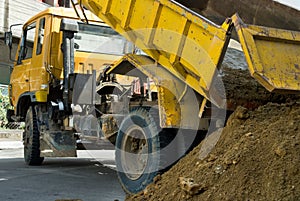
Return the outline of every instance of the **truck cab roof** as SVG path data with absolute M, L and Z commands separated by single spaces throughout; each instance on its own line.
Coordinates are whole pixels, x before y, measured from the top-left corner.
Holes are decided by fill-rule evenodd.
M 26 25 L 36 19 L 46 15 L 50 15 L 57 16 L 61 18 L 68 18 L 80 20 L 75 11 L 73 8 L 54 7 L 51 7 L 37 14 L 29 19 L 25 24 Z M 89 11 L 87 10 L 84 11 L 86 16 L 89 21 L 90 22 L 103 23 L 103 21 L 95 15 Z M 84 19 L 83 15 L 80 13 L 78 14 Z

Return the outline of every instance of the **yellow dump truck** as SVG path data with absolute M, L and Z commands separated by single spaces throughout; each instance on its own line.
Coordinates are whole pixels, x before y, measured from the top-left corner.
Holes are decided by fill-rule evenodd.
M 299 93 L 300 87 L 299 81 L 300 69 L 300 32 L 285 30 L 245 24 L 237 14 L 227 18 L 220 26 L 175 1 L 170 0 L 81 0 L 77 3 L 85 7 L 142 50 L 147 55 L 128 54 L 109 68 L 105 75 L 107 76 L 117 74 L 136 76 L 147 85 L 147 81 L 151 78 L 157 87 L 157 102 L 151 102 L 141 99 L 138 108 L 131 107 L 129 102 L 129 112 L 118 125 L 119 115 L 110 115 L 110 125 L 106 121 L 106 127 L 116 129 L 103 130 L 104 134 L 116 133 L 116 160 L 119 179 L 124 189 L 129 193 L 135 193 L 141 191 L 159 172 L 164 170 L 174 161 L 172 156 L 184 153 L 191 142 L 187 142 L 192 132 L 199 136 L 199 130 L 214 129 L 221 126 L 227 120 L 224 111 L 227 107 L 225 91 L 222 84 L 221 64 L 234 28 L 237 33 L 245 55 L 251 75 L 263 86 L 270 91 L 277 92 Z
M 173 0 L 82 0 L 74 4 L 78 15 L 86 24 L 78 22 L 74 13 L 68 14 L 51 9 L 31 19 L 24 27 L 24 33 L 20 43 L 10 87 L 11 101 L 15 109 L 13 117 L 16 121 L 25 121 L 24 141 L 26 162 L 31 165 L 40 165 L 44 156 L 75 156 L 75 146 L 76 134 L 98 138 L 102 135 L 115 144 L 117 169 L 120 182 L 126 192 L 134 194 L 144 189 L 160 173 L 166 170 L 210 131 L 223 126 L 226 121 L 228 105 L 222 77 L 221 65 L 234 28 L 237 32 L 252 76 L 263 86 L 270 91 L 298 93 L 300 89 L 299 79 L 300 71 L 300 33 L 298 32 L 244 24 L 237 14 L 227 19 L 220 26 Z M 113 52 L 94 52 L 95 44 L 101 44 L 101 40 L 87 43 L 82 40 L 90 34 L 95 38 L 104 35 L 113 40 L 106 43 L 105 47 L 118 47 L 118 55 Z M 27 42 L 26 33 L 34 29 L 35 36 L 31 51 Z M 83 7 L 88 9 L 112 28 L 109 28 L 100 22 L 92 19 Z M 118 42 L 121 38 L 116 31 L 129 41 Z

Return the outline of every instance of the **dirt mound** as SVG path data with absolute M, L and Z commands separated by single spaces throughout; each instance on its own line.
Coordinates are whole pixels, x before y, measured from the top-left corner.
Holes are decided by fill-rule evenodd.
M 214 22 L 218 24 L 222 24 L 227 17 L 231 17 L 234 13 L 238 13 L 245 23 L 265 26 L 284 29 L 293 30 L 300 30 L 300 26 L 299 22 L 300 18 L 300 11 L 296 9 L 289 7 L 275 1 L 271 0 L 227 0 L 220 2 L 220 0 L 175 0 L 185 6 L 199 13 Z
M 160 200 L 215 200 L 300 200 L 300 102 L 294 103 L 286 104 L 269 103 L 260 107 L 253 111 L 249 111 L 243 107 L 239 107 L 230 117 L 225 128 L 217 131 L 211 134 L 192 151 L 162 176 L 158 176 L 153 183 L 148 186 L 144 191 L 139 194 L 127 199 L 136 201 L 141 200 L 151 200 L 155 201 Z

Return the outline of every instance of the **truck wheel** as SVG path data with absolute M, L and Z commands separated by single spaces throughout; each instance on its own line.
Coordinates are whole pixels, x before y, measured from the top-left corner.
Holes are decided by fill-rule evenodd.
M 159 136 L 159 130 L 152 116 L 144 109 L 139 108 L 128 115 L 122 122 L 119 129 L 116 141 L 116 162 L 118 177 L 123 188 L 127 193 L 132 194 L 136 193 L 144 189 L 148 184 L 152 182 L 154 177 L 160 172 L 160 147 L 162 143 Z
M 28 111 L 27 112 L 25 121 L 24 142 L 24 157 L 26 164 L 31 165 L 41 165 L 44 159 L 43 157 L 40 157 L 40 140 L 39 138 L 40 134 L 38 128 L 38 124 L 35 111 L 33 107 L 29 107 Z

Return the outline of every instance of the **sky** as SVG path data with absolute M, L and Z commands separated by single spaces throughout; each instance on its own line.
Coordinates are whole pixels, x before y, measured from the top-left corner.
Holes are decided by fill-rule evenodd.
M 276 1 L 289 6 L 297 9 L 300 10 L 300 0 L 274 0 Z

